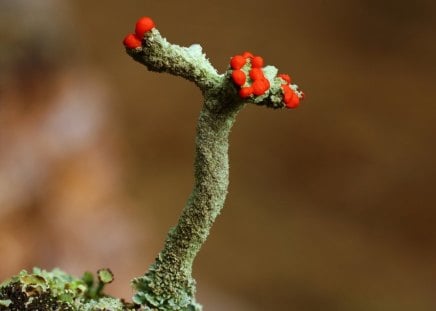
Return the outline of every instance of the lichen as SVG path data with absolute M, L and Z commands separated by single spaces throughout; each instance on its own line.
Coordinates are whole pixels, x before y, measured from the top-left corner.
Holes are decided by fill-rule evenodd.
M 199 44 L 183 47 L 169 43 L 159 32 L 150 18 L 144 17 L 137 22 L 134 34 L 130 34 L 123 40 L 127 53 L 135 60 L 144 65 L 151 71 L 165 72 L 182 77 L 195 83 L 200 89 L 204 97 L 204 104 L 199 117 L 196 134 L 194 174 L 194 186 L 176 226 L 169 231 L 164 247 L 146 273 L 131 282 L 136 291 L 131 304 L 120 299 L 109 297 L 103 293 L 104 285 L 113 281 L 113 273 L 107 269 L 102 269 L 97 272 L 97 283 L 91 273 L 85 273 L 82 278 L 73 277 L 57 269 L 50 272 L 36 268 L 30 273 L 23 271 L 0 285 L 0 311 L 20 311 L 24 310 L 53 311 L 124 311 L 132 310 L 159 311 L 201 311 L 202 307 L 195 300 L 195 281 L 192 275 L 192 267 L 195 258 L 208 236 L 212 225 L 224 206 L 229 182 L 229 165 L 228 160 L 229 134 L 238 113 L 246 104 L 254 104 L 276 109 L 283 108 L 296 108 L 304 95 L 286 74 L 278 74 L 277 68 L 270 66 L 263 67 L 263 59 L 248 52 L 234 56 L 230 62 L 230 66 L 224 74 L 219 74 L 206 57 Z
M 148 310 L 173 311 L 199 311 L 202 307 L 195 301 L 195 281 L 192 276 L 192 267 L 195 258 L 208 236 L 213 223 L 223 208 L 229 183 L 229 169 L 228 158 L 229 134 L 238 113 L 246 104 L 254 104 L 271 108 L 296 108 L 304 94 L 299 91 L 297 85 L 293 86 L 288 75 L 278 74 L 278 69 L 273 66 L 263 66 L 263 58 L 247 52 L 231 58 L 229 67 L 224 74 L 219 74 L 207 58 L 198 44 L 185 47 L 170 43 L 160 33 L 153 24 L 146 30 L 135 28 L 135 36 L 142 42 L 135 42 L 133 46 L 125 43 L 126 51 L 133 59 L 147 67 L 150 71 L 163 72 L 182 77 L 195 83 L 203 93 L 204 103 L 197 125 L 194 173 L 194 186 L 176 226 L 169 231 L 163 249 L 144 275 L 133 280 L 133 285 L 137 292 L 132 300 Z
M 101 280 L 96 284 L 90 278 L 91 273 L 86 273 L 83 278 L 76 278 L 58 269 L 50 271 L 34 268 L 31 273 L 24 270 L 17 275 L 0 284 L 0 311 L 22 311 L 27 310 L 50 311 L 122 311 L 138 309 L 135 305 L 126 303 L 119 299 L 106 296 L 102 291 L 105 283 Z M 102 269 L 103 273 L 108 277 L 109 273 L 106 269 Z

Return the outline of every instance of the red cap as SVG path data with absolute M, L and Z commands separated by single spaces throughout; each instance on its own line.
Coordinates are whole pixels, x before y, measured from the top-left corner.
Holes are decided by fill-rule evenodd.
M 264 62 L 263 58 L 259 56 L 256 56 L 251 59 L 251 64 L 253 68 L 259 68 L 263 67 Z
M 243 56 L 239 55 L 236 55 L 232 57 L 230 61 L 230 65 L 232 69 L 240 69 L 245 65 L 246 61 L 246 60 Z
M 239 96 L 242 98 L 246 98 L 253 94 L 253 87 L 251 86 L 247 87 L 242 87 L 239 91 Z
M 240 69 L 238 70 L 234 70 L 231 75 L 234 82 L 236 84 L 240 86 L 244 85 L 246 81 L 246 77 L 245 73 L 241 70 Z
M 127 48 L 132 49 L 139 47 L 143 46 L 142 45 L 141 39 L 140 39 L 134 34 L 129 34 L 124 38 L 123 43 Z
M 149 31 L 155 27 L 155 24 L 153 20 L 149 17 L 142 17 L 136 22 L 135 29 L 135 33 L 137 37 L 142 39 L 143 38 L 145 33 Z

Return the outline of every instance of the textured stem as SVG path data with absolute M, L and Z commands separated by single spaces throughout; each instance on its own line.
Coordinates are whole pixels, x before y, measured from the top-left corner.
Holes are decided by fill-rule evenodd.
M 164 248 L 148 271 L 144 276 L 134 280 L 134 285 L 139 291 L 135 298 L 136 302 L 155 307 L 159 310 L 200 310 L 201 308 L 195 301 L 195 282 L 192 276 L 192 266 L 196 255 L 205 241 L 216 218 L 222 209 L 227 193 L 229 180 L 228 147 L 228 137 L 238 111 L 243 107 L 243 103 L 230 100 L 222 102 L 222 97 L 215 95 L 205 95 L 205 103 L 198 119 L 196 142 L 195 175 L 194 188 L 181 215 L 177 226 L 171 229 L 166 240 Z
M 178 224 L 170 233 L 164 250 L 162 254 L 164 258 L 169 259 L 169 263 L 177 263 L 182 270 L 190 273 L 193 261 L 201 246 L 208 236 L 211 226 L 223 207 L 226 196 L 229 181 L 228 150 L 228 135 L 241 105 L 233 103 L 222 109 L 213 110 L 209 107 L 215 107 L 213 100 L 209 100 L 205 105 L 198 120 L 196 144 L 195 175 L 194 189 L 183 211 Z
M 200 89 L 204 90 L 213 88 L 222 83 L 223 76 L 219 75 L 217 71 L 211 64 L 203 53 L 200 45 L 194 44 L 189 47 L 183 47 L 176 44 L 169 43 L 166 38 L 162 37 L 157 29 L 153 29 L 144 36 L 142 49 L 128 49 L 127 51 L 135 60 L 144 65 L 151 71 L 169 73 L 173 75 L 182 77 L 195 83 Z

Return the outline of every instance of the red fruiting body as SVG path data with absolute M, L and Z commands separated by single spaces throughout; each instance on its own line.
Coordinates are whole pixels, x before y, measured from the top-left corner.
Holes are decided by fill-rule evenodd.
M 135 33 L 137 37 L 142 39 L 143 38 L 145 33 L 149 31 L 155 27 L 155 23 L 154 22 L 151 18 L 147 17 L 142 17 L 136 22 L 135 29 Z
M 123 43 L 127 48 L 132 49 L 136 48 L 141 46 L 142 44 L 141 40 L 134 34 L 129 34 L 124 38 Z
M 239 70 L 234 70 L 231 75 L 233 80 L 235 84 L 241 86 L 245 84 L 246 80 L 246 76 L 244 72 L 242 70 L 238 69 Z
M 291 101 L 295 95 L 293 91 L 291 90 L 285 92 L 283 97 L 284 99 L 285 104 L 287 105 L 291 103 Z
M 284 94 L 283 95 L 283 101 L 285 102 L 286 106 L 286 107 L 291 109 L 296 108 L 299 104 L 300 99 L 299 98 L 297 94 L 286 84 L 284 84 L 281 86 Z
M 298 96 L 294 92 L 294 96 L 291 99 L 289 103 L 286 104 L 287 107 L 291 109 L 298 107 L 299 105 L 300 100 Z
M 257 96 L 262 95 L 269 89 L 270 85 L 269 81 L 265 78 L 262 79 L 256 80 L 255 80 L 252 85 L 253 89 L 253 94 Z
M 270 88 L 270 83 L 268 79 L 266 78 L 263 79 L 264 81 L 265 86 L 266 84 L 267 90 Z
M 264 76 L 263 72 L 261 68 L 252 68 L 249 73 L 250 78 L 253 80 L 258 80 L 264 78 Z
M 253 87 L 251 86 L 247 87 L 242 87 L 239 91 L 239 96 L 242 98 L 246 98 L 253 94 Z
M 253 58 L 254 56 L 251 52 L 245 51 L 244 53 L 243 51 L 242 57 L 247 58 Z
M 285 94 L 292 91 L 292 90 L 288 84 L 282 84 L 281 87 L 283 91 L 284 95 Z
M 279 77 L 288 83 L 288 84 L 291 83 L 291 77 L 287 74 L 278 74 L 277 76 Z
M 251 61 L 252 68 L 259 68 L 263 67 L 264 62 L 263 58 L 259 56 L 256 56 L 252 58 Z
M 235 55 L 237 56 L 233 56 L 230 61 L 230 65 L 232 69 L 240 69 L 245 65 L 246 61 L 246 60 L 243 56 L 239 55 Z
M 283 91 L 283 99 L 286 104 L 291 100 L 294 95 L 294 93 L 291 88 L 286 84 L 282 84 L 281 87 Z

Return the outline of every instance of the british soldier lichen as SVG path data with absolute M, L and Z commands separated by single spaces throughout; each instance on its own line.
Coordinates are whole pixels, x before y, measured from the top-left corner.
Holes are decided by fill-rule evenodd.
M 133 301 L 140 304 L 147 310 L 201 310 L 201 306 L 195 301 L 195 282 L 192 276 L 192 266 L 194 259 L 208 235 L 210 229 L 224 204 L 228 185 L 228 136 L 237 114 L 246 104 L 252 103 L 273 108 L 296 108 L 303 96 L 297 85 L 291 83 L 290 76 L 283 74 L 278 74 L 278 70 L 272 66 L 264 66 L 264 58 L 247 51 L 230 58 L 229 66 L 224 74 L 219 74 L 203 53 L 200 46 L 182 47 L 170 43 L 160 35 L 150 18 L 144 17 L 139 21 L 147 21 L 147 26 L 134 36 L 142 39 L 141 46 L 125 44 L 127 53 L 151 71 L 166 72 L 193 81 L 202 91 L 204 98 L 204 105 L 197 124 L 195 169 L 195 180 L 193 190 L 175 227 L 170 230 L 163 249 L 145 275 L 134 280 L 133 284 L 137 291 Z
M 229 134 L 238 113 L 246 104 L 254 104 L 274 108 L 297 108 L 304 95 L 287 74 L 278 74 L 278 70 L 273 66 L 264 66 L 264 59 L 260 56 L 247 52 L 231 57 L 228 68 L 225 73 L 219 74 L 203 53 L 200 45 L 194 44 L 189 47 L 182 47 L 168 42 L 158 31 L 153 20 L 148 17 L 142 17 L 136 23 L 134 33 L 129 34 L 124 38 L 123 43 L 129 55 L 152 71 L 169 73 L 193 81 L 200 89 L 204 97 L 204 104 L 198 120 L 195 145 L 194 186 L 176 226 L 169 231 L 164 247 L 146 273 L 132 281 L 136 293 L 131 304 L 116 298 L 110 298 L 103 294 L 104 285 L 113 281 L 113 276 L 109 269 L 98 270 L 97 283 L 91 274 L 87 273 L 81 278 L 75 278 L 59 270 L 49 272 L 36 268 L 30 273 L 24 271 L 0 285 L 0 311 L 38 310 L 43 311 L 101 311 L 105 310 L 118 311 L 136 310 L 163 311 L 196 311 L 202 308 L 195 300 L 195 281 L 192 276 L 192 265 L 197 254 L 205 241 L 214 222 L 224 205 L 229 182 L 228 145 Z

